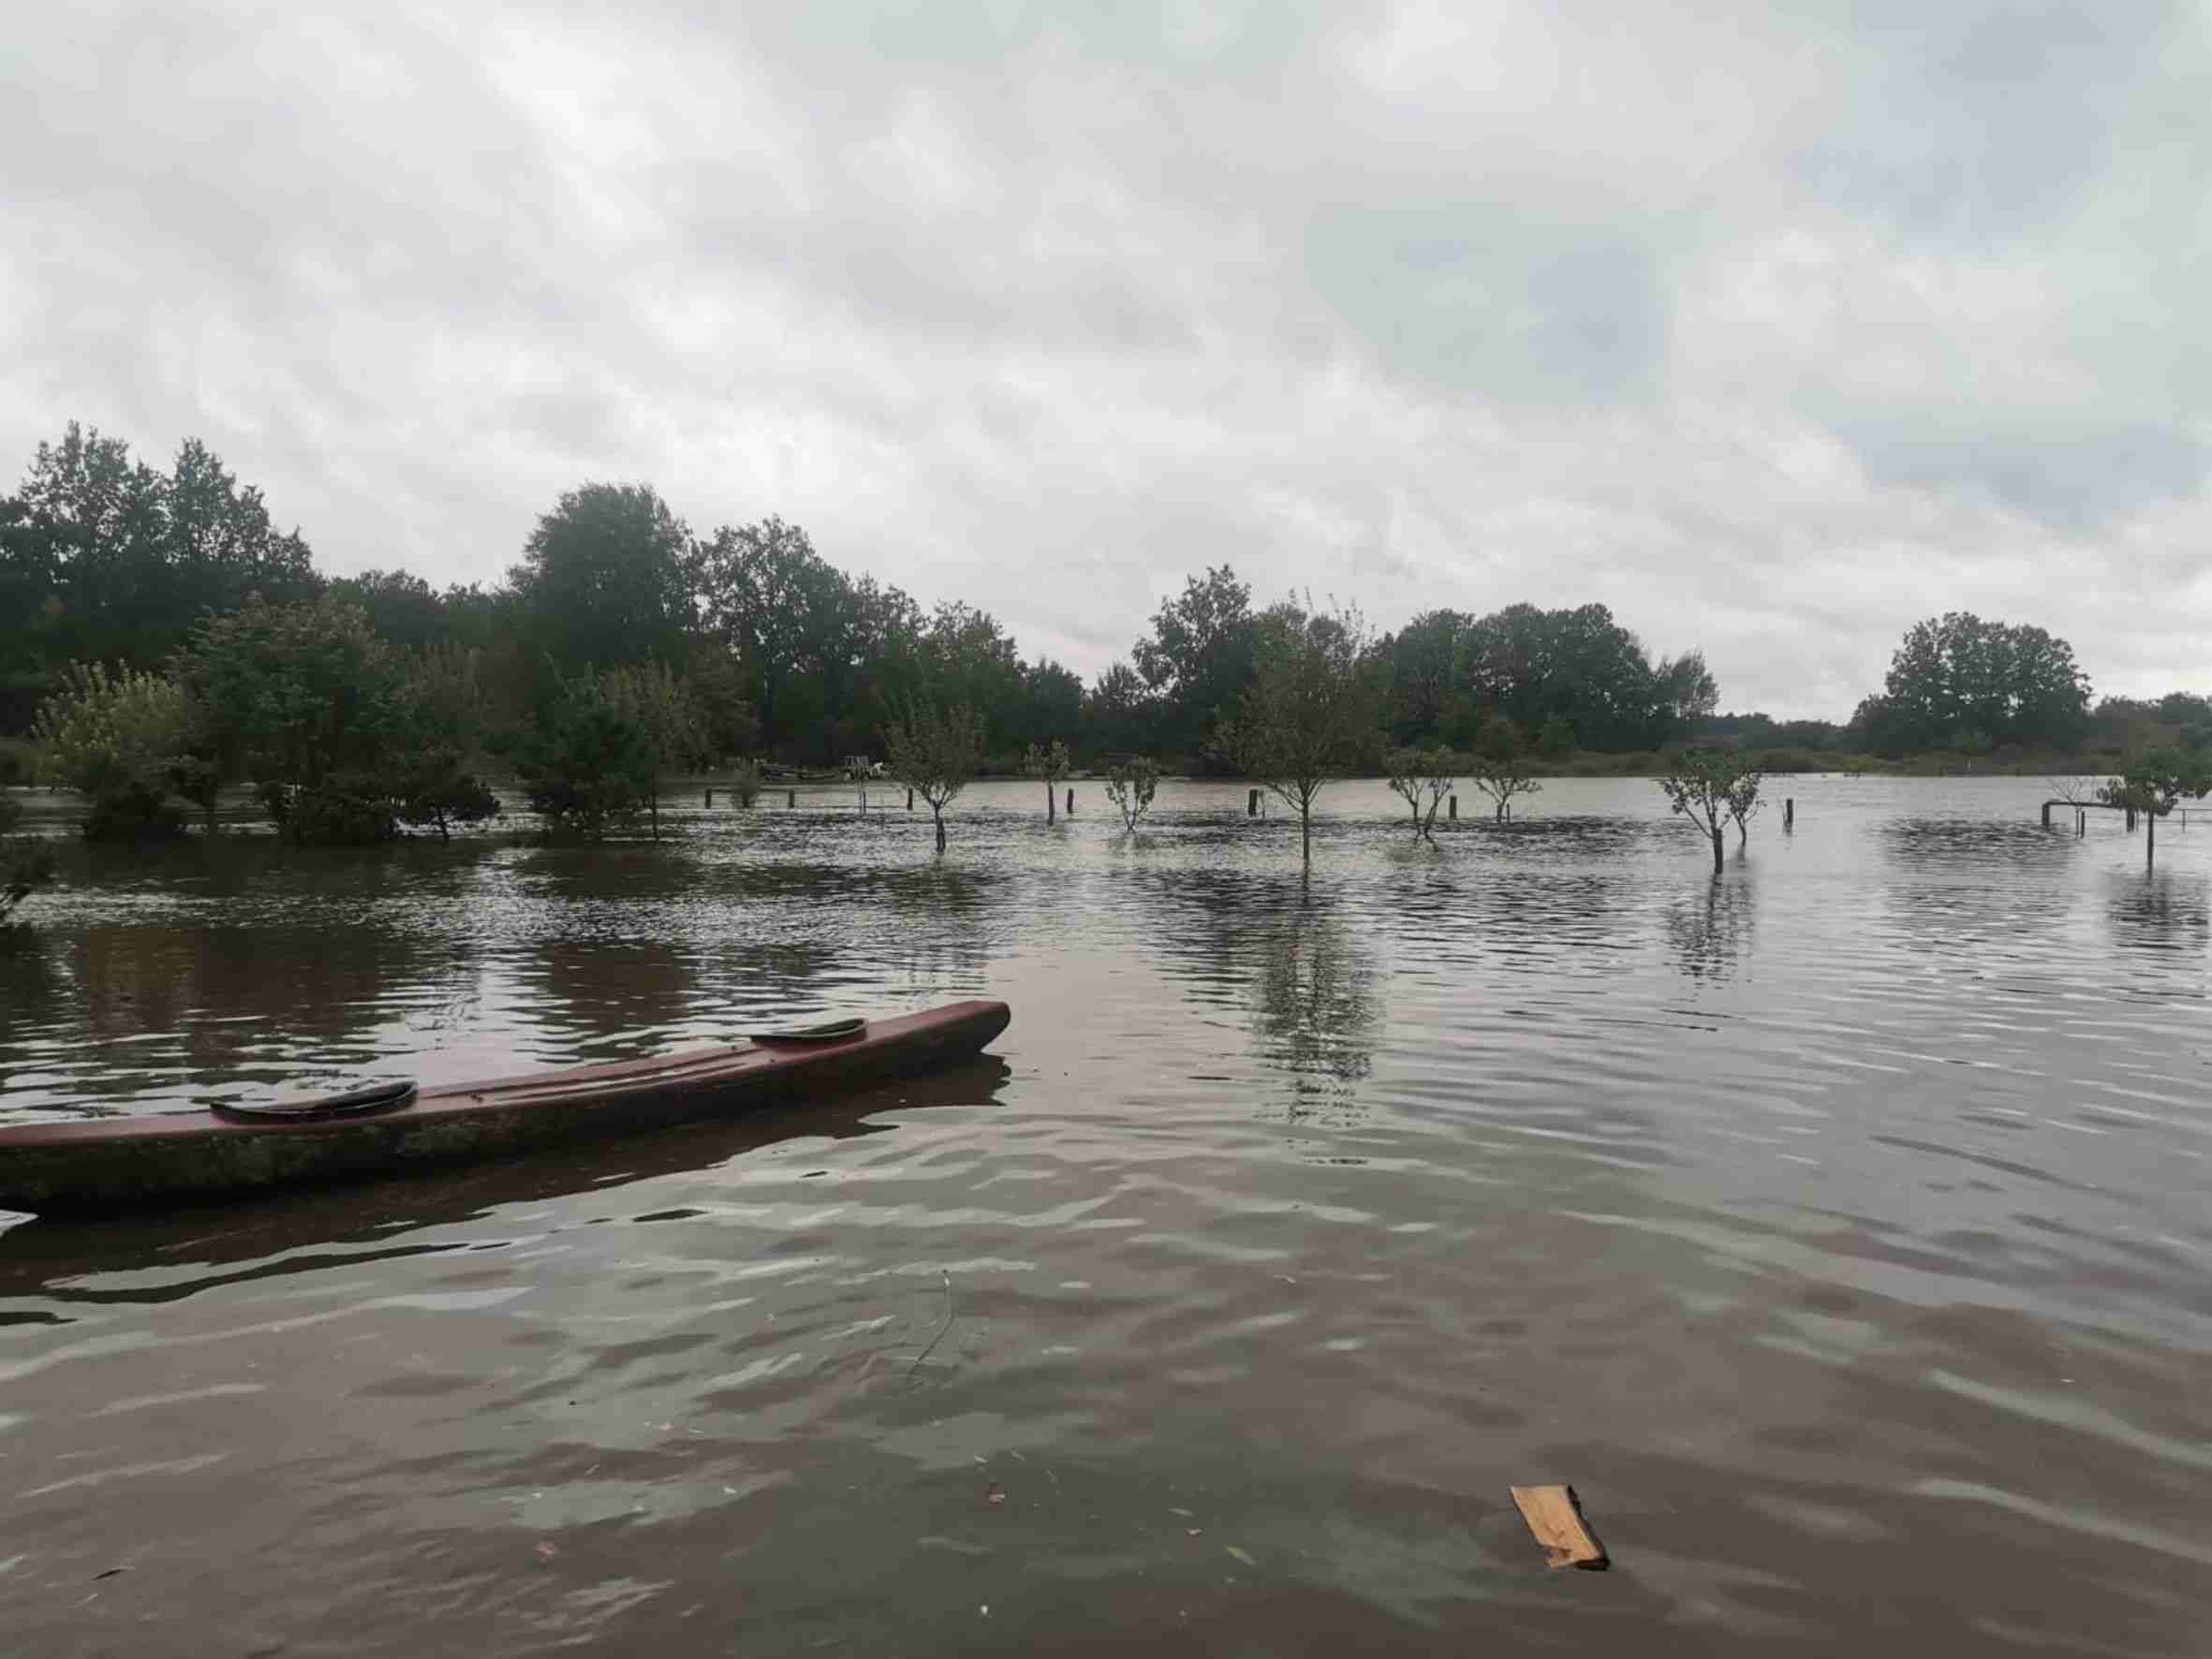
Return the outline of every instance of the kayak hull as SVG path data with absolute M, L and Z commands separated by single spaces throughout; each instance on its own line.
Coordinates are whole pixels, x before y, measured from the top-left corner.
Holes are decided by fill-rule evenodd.
M 1006 1028 L 1011 1014 L 1004 1002 L 972 1001 L 870 1023 L 859 1035 L 822 1043 L 763 1043 L 703 1049 L 665 1057 L 425 1089 L 406 1105 L 371 1115 L 285 1122 L 233 1120 L 207 1110 L 36 1123 L 0 1129 L 0 1210 L 81 1216 L 123 1215 L 261 1191 L 376 1178 L 629 1134 L 769 1105 L 822 1098 L 971 1058 Z

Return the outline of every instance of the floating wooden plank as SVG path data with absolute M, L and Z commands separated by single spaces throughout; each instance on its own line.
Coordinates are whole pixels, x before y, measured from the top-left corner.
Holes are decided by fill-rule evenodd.
M 1512 1486 L 1512 1495 L 1536 1540 L 1546 1549 L 1549 1565 L 1555 1568 L 1570 1565 L 1586 1570 L 1605 1570 L 1610 1560 L 1584 1518 L 1578 1499 L 1571 1486 Z

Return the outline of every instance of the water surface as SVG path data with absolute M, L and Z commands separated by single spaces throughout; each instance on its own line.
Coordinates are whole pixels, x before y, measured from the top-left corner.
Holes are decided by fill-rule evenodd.
M 985 1063 L 852 1100 L 447 1176 L 96 1228 L 28 1221 L 0 1233 L 0 1588 L 10 1650 L 32 1653 L 322 1653 L 1172 1652 L 2198 1653 L 2212 1613 L 2206 1151 L 2212 825 L 2160 834 L 2159 868 L 2101 815 L 2086 840 L 2037 829 L 2034 781 L 1793 780 L 1795 832 L 1764 816 L 1721 877 L 1648 783 L 1555 782 L 1507 828 L 1467 818 L 1416 846 L 1379 784 L 1337 788 L 1302 878 L 1293 824 L 1245 820 L 1242 787 L 1165 786 L 1156 821 L 1128 840 L 1092 784 L 1051 830 L 1036 785 L 972 789 L 936 860 L 925 819 L 849 803 L 677 814 L 671 844 L 560 851 L 501 836 L 345 855 L 197 842 L 147 858 L 70 852 L 68 888 L 36 901 L 37 934 L 0 954 L 0 1120 L 170 1109 L 302 1074 L 405 1069 L 431 1081 L 632 1056 L 761 1023 L 997 995 L 1016 1017 Z M 1505 1493 L 1512 1482 L 1572 1481 L 1616 1562 L 1609 1575 L 1548 1573 Z

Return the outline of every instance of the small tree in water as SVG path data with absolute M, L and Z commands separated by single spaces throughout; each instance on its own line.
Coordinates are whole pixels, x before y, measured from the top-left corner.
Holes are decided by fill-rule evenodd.
M 1158 769 L 1150 759 L 1143 756 L 1114 762 L 1110 769 L 1105 793 L 1124 816 L 1126 831 L 1132 834 L 1153 801 L 1159 777 Z
M 1747 819 L 1756 810 L 1762 774 L 1733 750 L 1693 749 L 1680 752 L 1673 759 L 1670 771 L 1657 782 L 1669 798 L 1671 812 L 1689 818 L 1711 841 L 1716 874 L 1722 871 L 1724 855 L 1723 828 L 1733 819 L 1742 831 Z
M 1439 746 L 1426 749 L 1402 748 L 1394 751 L 1389 759 L 1389 786 L 1408 802 L 1415 836 L 1433 842 L 1433 822 L 1442 802 L 1457 779 L 1452 774 L 1450 753 Z
M 657 809 L 661 779 L 667 774 L 700 763 L 706 746 L 703 727 L 686 683 L 662 662 L 652 661 L 611 671 L 600 677 L 607 700 L 634 727 L 641 753 L 637 776 L 648 811 L 654 841 L 659 838 Z
M 1056 785 L 1072 771 L 1071 757 L 1065 741 L 1054 740 L 1048 744 L 1030 744 L 1025 753 L 1024 766 L 1025 776 L 1044 781 L 1049 826 L 1056 821 Z
M 1493 800 L 1495 820 L 1504 821 L 1513 798 L 1541 792 L 1541 783 L 1528 772 L 1522 735 L 1511 720 L 1501 715 L 1491 718 L 1478 738 L 1476 760 L 1470 776 L 1477 788 Z
M 730 791 L 736 798 L 740 806 L 749 808 L 754 804 L 761 791 L 762 775 L 759 764 L 756 759 L 745 758 L 737 761 L 731 771 Z
M 1310 863 L 1312 808 L 1320 788 L 1346 773 L 1375 729 L 1373 686 L 1362 668 L 1369 633 L 1356 608 L 1323 613 L 1288 603 L 1275 608 L 1260 618 L 1258 667 L 1234 719 L 1225 724 L 1217 747 L 1299 814 L 1304 861 Z
M 2146 815 L 2146 869 L 2155 862 L 2155 836 L 2157 819 L 2171 813 L 2182 799 L 2200 799 L 2212 791 L 2212 762 L 2203 753 L 2161 747 L 2145 751 L 2129 761 L 2121 776 L 2110 780 L 2099 795 L 2110 805 L 2132 808 Z
M 936 848 L 940 854 L 947 848 L 943 811 L 973 777 L 982 759 L 984 738 L 981 719 L 970 706 L 963 704 L 942 709 L 926 697 L 910 697 L 885 732 L 891 774 L 929 803 L 935 824 Z

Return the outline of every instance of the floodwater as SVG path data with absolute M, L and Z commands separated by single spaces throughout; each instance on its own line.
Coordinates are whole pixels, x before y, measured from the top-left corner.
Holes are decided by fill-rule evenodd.
M 2164 829 L 2156 872 L 2110 814 L 2084 838 L 2037 828 L 2038 781 L 1793 780 L 1795 832 L 1769 812 L 1722 876 L 1647 782 L 1554 782 L 1507 828 L 1466 819 L 1416 846 L 1379 784 L 1333 790 L 1305 881 L 1291 823 L 1246 821 L 1242 788 L 1172 785 L 1133 843 L 1090 783 L 1072 824 L 1045 828 L 1039 785 L 973 788 L 936 860 L 924 814 L 856 812 L 848 799 L 675 815 L 672 844 L 553 851 L 507 836 L 334 856 L 231 844 L 69 863 L 72 886 L 34 902 L 35 936 L 0 955 L 0 1120 L 170 1108 L 299 1074 L 405 1069 L 430 1080 L 632 1056 L 775 1020 L 1002 996 L 1015 1020 L 982 1064 L 847 1101 L 452 1175 L 99 1227 L 26 1221 L 0 1232 L 0 1650 L 29 1655 L 1092 1652 L 2202 1653 L 2212 1650 L 2212 1208 L 2206 1201 L 2212 824 Z M 1571 1481 L 1615 1563 L 1609 1574 L 1547 1571 L 1506 1489 Z

